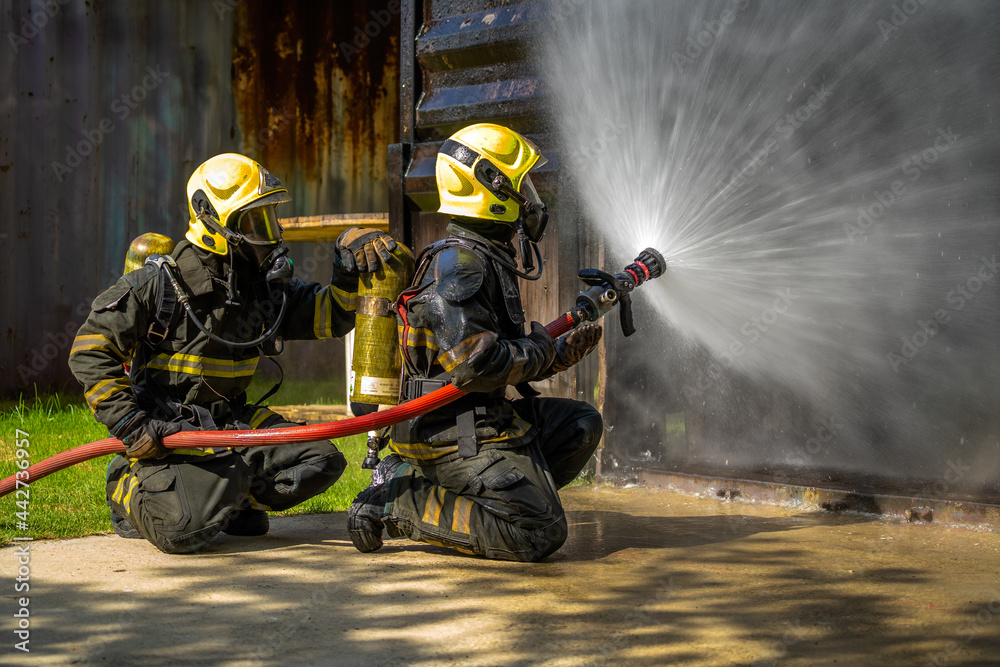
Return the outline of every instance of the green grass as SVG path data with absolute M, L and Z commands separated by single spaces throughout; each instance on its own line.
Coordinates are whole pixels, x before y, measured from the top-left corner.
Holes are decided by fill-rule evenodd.
M 346 397 L 344 379 L 302 380 L 294 380 L 286 378 L 277 392 L 267 399 L 266 403 L 270 405 L 340 405 L 345 403 Z M 247 390 L 248 401 L 256 401 L 270 390 L 276 380 L 272 378 L 265 378 L 258 374 L 252 381 Z
M 102 456 L 76 465 L 31 483 L 27 490 L 27 503 L 23 489 L 20 497 L 16 491 L 0 499 L 0 544 L 8 543 L 14 536 L 29 536 L 36 539 L 77 537 L 111 532 L 104 490 L 105 470 L 112 457 Z M 93 418 L 80 395 L 66 393 L 0 403 L 0 479 L 16 473 L 17 430 L 27 433 L 31 463 L 35 463 L 71 448 L 108 437 L 107 429 Z M 370 471 L 361 469 L 360 465 L 367 452 L 365 435 L 358 435 L 338 440 L 336 444 L 348 460 L 348 469 L 330 490 L 278 515 L 323 513 L 346 510 L 355 496 L 369 483 Z M 304 404 L 311 401 L 295 400 L 310 395 L 309 383 L 292 382 L 270 400 L 270 404 Z M 17 512 L 27 511 L 28 531 L 19 531 Z M 586 470 L 570 486 L 586 483 L 588 474 Z
M 31 483 L 26 504 L 23 491 L 19 498 L 16 491 L 0 499 L 0 543 L 6 543 L 16 535 L 43 538 L 64 538 L 111 532 L 104 491 L 105 471 L 111 457 L 106 456 L 87 461 Z M 53 395 L 0 405 L 0 478 L 5 478 L 17 471 L 15 460 L 18 429 L 28 434 L 30 461 L 36 463 L 60 452 L 86 443 L 108 437 L 107 428 L 96 422 L 79 397 Z M 320 513 L 345 510 L 358 492 L 367 485 L 371 473 L 359 467 L 366 453 L 365 435 L 341 439 L 337 444 L 349 461 L 348 468 L 340 480 L 328 491 L 282 514 Z M 28 531 L 18 531 L 16 512 L 28 511 Z

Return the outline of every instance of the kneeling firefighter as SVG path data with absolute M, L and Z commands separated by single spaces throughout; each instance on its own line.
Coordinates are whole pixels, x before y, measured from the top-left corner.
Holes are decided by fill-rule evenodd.
M 337 243 L 330 285 L 306 283 L 292 277 L 292 264 L 284 247 L 274 207 L 291 199 L 281 182 L 255 161 L 238 154 L 222 154 L 207 160 L 190 178 L 187 189 L 190 218 L 186 237 L 169 254 L 153 255 L 93 301 L 92 312 L 74 340 L 69 363 L 74 375 L 82 382 L 91 412 L 126 446 L 126 455 L 113 458 L 107 472 L 107 496 L 115 532 L 126 537 L 144 537 L 166 553 L 195 552 L 221 531 L 236 535 L 260 535 L 268 532 L 268 510 L 284 510 L 326 490 L 341 476 L 347 461 L 330 441 L 269 447 L 166 450 L 160 439 L 183 429 L 248 429 L 285 427 L 294 424 L 259 404 L 248 405 L 246 391 L 262 354 L 278 354 L 282 339 L 318 339 L 344 335 L 354 327 L 359 271 L 374 271 L 397 244 L 378 230 L 354 228 L 343 233 Z
M 536 245 L 544 231 L 548 216 L 527 172 L 546 161 L 530 141 L 505 127 L 480 123 L 459 131 L 443 144 L 437 157 L 436 174 L 442 212 L 452 215 L 447 238 L 427 247 L 419 257 L 414 282 L 397 300 L 400 345 L 406 373 L 406 399 L 419 397 L 450 383 L 469 394 L 450 404 L 392 428 L 390 446 L 393 452 L 374 469 L 371 485 L 356 498 L 347 515 L 351 541 L 363 553 L 381 548 L 384 533 L 491 558 L 534 562 L 554 552 L 564 543 L 568 529 L 557 490 L 577 477 L 597 447 L 602 431 L 602 416 L 586 402 L 542 397 L 527 384 L 567 369 L 588 354 L 601 339 L 600 325 L 584 325 L 555 340 L 535 321 L 526 335 L 518 278 L 535 279 L 541 275 L 541 257 Z M 522 399 L 505 399 L 506 386 L 515 385 Z M 517 237 L 522 270 L 518 266 Z

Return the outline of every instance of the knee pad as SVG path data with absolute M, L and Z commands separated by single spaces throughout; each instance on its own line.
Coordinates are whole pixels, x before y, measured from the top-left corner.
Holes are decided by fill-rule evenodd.
M 595 409 L 590 406 L 586 406 L 590 409 L 583 414 L 578 422 L 583 433 L 585 442 L 598 442 L 603 434 L 603 419 L 600 413 Z
M 550 555 L 562 547 L 568 536 L 568 526 L 564 516 L 560 520 L 548 526 L 538 534 L 535 545 L 535 556 L 530 560 L 535 561 L 541 560 Z
M 280 493 L 303 500 L 322 493 L 332 486 L 341 476 L 347 465 L 346 459 L 342 453 L 336 450 L 328 454 L 309 459 L 276 475 L 275 480 L 275 487 Z

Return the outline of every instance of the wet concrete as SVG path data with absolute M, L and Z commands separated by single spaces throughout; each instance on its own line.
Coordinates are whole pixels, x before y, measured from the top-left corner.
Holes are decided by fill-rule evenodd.
M 359 554 L 347 541 L 343 513 L 276 519 L 264 538 L 220 538 L 207 553 L 195 557 L 165 556 L 143 541 L 106 536 L 32 544 L 30 555 L 30 655 L 14 650 L 15 635 L 5 631 L 0 663 L 22 665 L 107 664 L 320 665 L 460 664 L 467 665 L 841 665 L 996 665 L 1000 656 L 1000 534 L 940 526 L 882 522 L 865 516 L 833 515 L 680 495 L 662 490 L 576 487 L 563 493 L 572 528 L 567 545 L 544 563 L 526 565 L 488 561 L 396 540 L 377 554 Z M 9 546 L 1 551 L 5 627 L 19 607 L 13 588 L 18 558 Z

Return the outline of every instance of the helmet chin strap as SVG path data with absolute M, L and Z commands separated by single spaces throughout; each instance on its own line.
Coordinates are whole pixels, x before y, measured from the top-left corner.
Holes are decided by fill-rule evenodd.
M 520 251 L 521 262 L 526 272 L 522 272 L 516 268 L 512 271 L 520 277 L 527 280 L 532 281 L 538 280 L 543 274 L 544 263 L 539 249 L 536 243 L 531 240 L 528 235 L 524 232 L 523 227 L 519 224 L 517 229 Z M 530 273 L 535 269 L 534 259 L 537 259 L 537 273 Z

